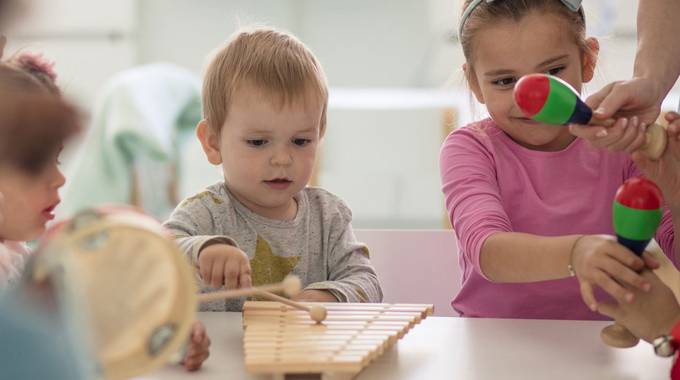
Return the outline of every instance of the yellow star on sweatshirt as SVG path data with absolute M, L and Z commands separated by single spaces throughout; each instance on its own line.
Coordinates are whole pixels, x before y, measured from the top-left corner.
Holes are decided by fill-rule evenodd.
M 300 260 L 300 256 L 283 257 L 274 255 L 269 244 L 258 235 L 254 257 L 250 260 L 252 285 L 256 286 L 273 283 L 281 282 L 292 270 Z

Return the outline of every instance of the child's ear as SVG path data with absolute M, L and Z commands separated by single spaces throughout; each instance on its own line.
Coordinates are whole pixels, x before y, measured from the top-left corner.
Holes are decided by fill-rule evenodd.
M 600 48 L 599 41 L 595 38 L 591 37 L 586 39 L 586 49 L 583 54 L 582 82 L 587 83 L 593 78 L 596 65 L 599 53 Z
M 473 93 L 478 102 L 482 104 L 485 104 L 484 98 L 475 73 L 473 69 L 465 62 L 462 67 L 465 77 L 468 83 L 470 89 Z
M 222 163 L 222 160 L 220 152 L 220 142 L 219 135 L 210 127 L 205 119 L 203 119 L 198 123 L 196 130 L 196 134 L 200 142 L 208 160 L 211 164 L 218 165 Z

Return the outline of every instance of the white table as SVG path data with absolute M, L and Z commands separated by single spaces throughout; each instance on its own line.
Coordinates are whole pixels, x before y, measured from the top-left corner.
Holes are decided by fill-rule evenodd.
M 477 319 L 467 319 L 451 317 L 429 317 L 413 329 L 392 348 L 357 375 L 358 380 L 403 379 L 509 379 L 594 380 L 621 379 L 626 380 L 649 379 L 668 379 L 672 360 L 655 357 L 649 345 L 643 342 L 633 349 L 615 349 L 604 346 L 599 339 L 599 331 L 609 322 L 577 321 Z M 205 323 L 212 341 L 211 355 L 200 372 L 188 373 L 176 367 L 168 367 L 148 377 L 154 379 L 266 379 L 271 377 L 250 375 L 245 371 L 242 348 L 241 313 L 199 313 L 199 319 Z

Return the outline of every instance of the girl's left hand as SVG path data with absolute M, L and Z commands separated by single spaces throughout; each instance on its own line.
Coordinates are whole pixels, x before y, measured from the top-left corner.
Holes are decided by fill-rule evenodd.
M 201 368 L 202 364 L 209 356 L 209 347 L 211 342 L 206 332 L 205 326 L 199 321 L 195 321 L 192 326 L 187 352 L 181 363 L 187 371 L 195 371 Z
M 668 144 L 664 153 L 660 159 L 656 161 L 650 160 L 640 152 L 635 152 L 632 156 L 634 161 L 643 174 L 658 185 L 662 191 L 667 205 L 672 210 L 680 210 L 680 114 L 673 112 L 669 112 L 665 117 L 669 124 L 667 130 Z
M 646 141 L 645 133 L 647 125 L 640 122 L 637 116 L 629 118 L 620 118 L 612 125 L 608 127 L 592 125 L 569 125 L 569 129 L 572 134 L 588 141 L 597 148 L 605 148 L 612 152 L 622 152 L 631 153 L 643 147 Z

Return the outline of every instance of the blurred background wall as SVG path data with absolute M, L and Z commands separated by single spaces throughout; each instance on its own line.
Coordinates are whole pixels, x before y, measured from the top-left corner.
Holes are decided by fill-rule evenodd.
M 317 183 L 347 200 L 354 212 L 354 226 L 358 228 L 446 228 L 438 171 L 438 148 L 450 129 L 483 116 L 483 107 L 473 104 L 461 77 L 462 53 L 455 37 L 461 0 L 156 0 L 32 0 L 33 9 L 19 26 L 8 33 L 10 53 L 18 49 L 42 52 L 56 63 L 60 83 L 65 93 L 91 112 L 107 80 L 114 74 L 145 63 L 170 62 L 200 75 L 208 54 L 241 25 L 264 24 L 287 30 L 295 34 L 313 50 L 325 68 L 331 89 L 328 129 L 319 163 Z M 609 81 L 627 78 L 631 75 L 635 50 L 636 0 L 584 0 L 589 33 L 600 38 L 601 50 L 598 73 L 584 91 L 594 91 Z M 181 179 L 180 196 L 191 194 L 220 179 L 219 171 L 207 164 L 198 145 L 193 141 L 183 148 L 184 166 L 191 168 Z M 677 85 L 664 107 L 671 110 L 677 103 Z

